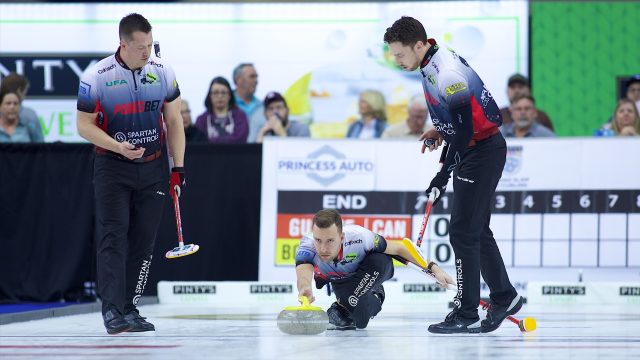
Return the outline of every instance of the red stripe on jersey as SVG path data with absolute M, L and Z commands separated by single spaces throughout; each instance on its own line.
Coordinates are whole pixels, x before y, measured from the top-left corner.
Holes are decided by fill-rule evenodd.
M 434 106 L 434 107 L 439 105 L 439 103 L 428 91 L 424 90 L 423 91 L 425 98 L 425 99 L 430 105 Z
M 486 138 L 488 133 L 494 128 L 496 127 L 496 124 L 488 120 L 480 104 L 476 100 L 474 96 L 470 96 L 470 99 L 472 111 L 473 134 L 472 139 L 475 140 L 481 140 Z

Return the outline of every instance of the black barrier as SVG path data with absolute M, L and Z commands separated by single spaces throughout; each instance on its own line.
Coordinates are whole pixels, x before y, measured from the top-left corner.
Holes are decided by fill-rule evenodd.
M 86 294 L 85 283 L 95 282 L 95 255 L 93 243 L 94 224 L 93 187 L 92 183 L 93 147 L 86 144 L 0 144 L 0 302 L 78 300 Z M 158 234 L 146 295 L 155 295 L 158 280 L 255 281 L 258 277 L 259 229 L 261 178 L 261 145 L 226 145 L 194 144 L 188 146 L 185 164 L 187 184 L 181 203 L 185 242 L 198 244 L 201 248 L 196 255 L 170 260 L 164 257 L 165 252 L 178 244 L 172 203 L 167 199 L 161 225 Z

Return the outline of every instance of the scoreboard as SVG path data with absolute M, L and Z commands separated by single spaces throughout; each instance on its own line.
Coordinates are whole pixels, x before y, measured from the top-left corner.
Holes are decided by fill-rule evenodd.
M 506 265 L 510 267 L 615 267 L 640 266 L 640 191 L 591 190 L 587 191 L 519 191 L 496 192 L 492 205 L 491 227 Z M 323 192 L 279 191 L 278 196 L 276 254 L 275 265 L 294 265 L 293 257 L 300 237 L 311 230 L 312 217 L 318 209 L 332 207 L 341 209 L 345 223 L 353 223 L 366 227 L 390 240 L 397 240 L 405 237 L 417 239 L 427 198 L 422 193 L 408 192 Z M 422 245 L 431 258 L 444 265 L 453 265 L 453 252 L 448 239 L 449 233 L 450 205 L 454 194 L 446 193 L 442 200 L 433 208 Z
M 531 280 L 551 279 L 563 280 L 570 274 L 593 271 L 599 275 L 599 280 L 637 278 L 640 267 L 640 158 L 632 154 L 640 154 L 640 142 L 636 139 L 573 139 L 541 139 L 509 140 L 506 166 L 491 205 L 491 228 L 513 282 L 525 283 Z M 261 226 L 260 281 L 280 281 L 296 279 L 293 269 L 295 253 L 300 237 L 311 230 L 312 217 L 319 209 L 332 208 L 339 210 L 346 223 L 354 223 L 366 227 L 392 241 L 404 238 L 417 239 L 427 199 L 423 190 L 436 172 L 439 153 L 420 154 L 419 145 L 413 141 L 355 140 L 313 141 L 315 140 L 268 140 L 263 147 L 263 186 Z M 449 270 L 453 269 L 454 255 L 449 239 L 450 206 L 455 195 L 451 181 L 440 203 L 434 207 L 426 229 L 422 247 L 426 254 Z M 395 272 L 399 280 L 406 280 L 403 270 Z

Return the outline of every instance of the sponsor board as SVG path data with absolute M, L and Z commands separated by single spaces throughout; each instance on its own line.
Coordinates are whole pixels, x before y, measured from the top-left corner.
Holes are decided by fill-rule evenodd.
M 27 78 L 29 82 L 29 88 L 28 97 L 34 99 L 51 99 L 76 98 L 78 91 L 78 85 L 83 72 L 90 68 L 102 59 L 111 55 L 107 53 L 85 54 L 63 53 L 13 53 L 0 52 L 0 79 L 11 72 L 15 72 Z
M 289 293 L 289 294 L 293 292 L 293 286 L 289 284 L 250 284 L 250 294 L 274 294 Z
M 265 306 L 276 313 L 285 307 L 298 305 L 296 282 L 235 282 L 231 281 L 217 282 L 177 282 L 159 281 L 158 286 L 158 297 L 160 304 L 186 304 L 214 306 L 218 306 L 222 309 L 246 309 L 252 306 Z M 403 283 L 388 280 L 384 285 L 386 295 L 383 308 L 392 307 L 405 307 L 409 305 L 428 305 L 446 311 L 452 293 L 443 291 L 435 290 L 435 284 Z M 312 285 L 315 300 L 314 305 L 327 309 L 335 300 L 335 294 L 327 295 L 325 289 L 317 289 Z M 376 274 L 372 274 L 358 289 L 357 295 L 362 294 L 375 279 Z M 408 314 L 414 310 L 407 310 Z
M 640 284 L 636 283 L 604 282 L 566 283 L 550 282 L 530 282 L 528 285 L 528 303 L 533 304 L 579 304 L 610 305 L 640 305 Z
M 173 294 L 216 294 L 216 285 L 173 285 Z

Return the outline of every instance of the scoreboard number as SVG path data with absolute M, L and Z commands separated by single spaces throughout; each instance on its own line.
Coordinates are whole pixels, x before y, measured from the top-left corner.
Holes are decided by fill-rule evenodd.
M 527 195 L 522 202 L 523 206 L 525 206 L 532 209 L 535 204 L 533 199 L 533 195 Z
M 591 204 L 590 196 L 587 194 L 580 196 L 580 198 L 579 203 L 582 208 L 589 208 L 589 207 Z
M 496 203 L 495 207 L 498 209 L 503 209 L 506 205 L 506 199 L 504 195 L 497 195 L 496 198 Z
M 442 207 L 443 209 L 447 209 L 449 208 L 448 205 L 449 201 L 448 200 L 448 196 L 443 196 L 440 201 L 442 203 Z

